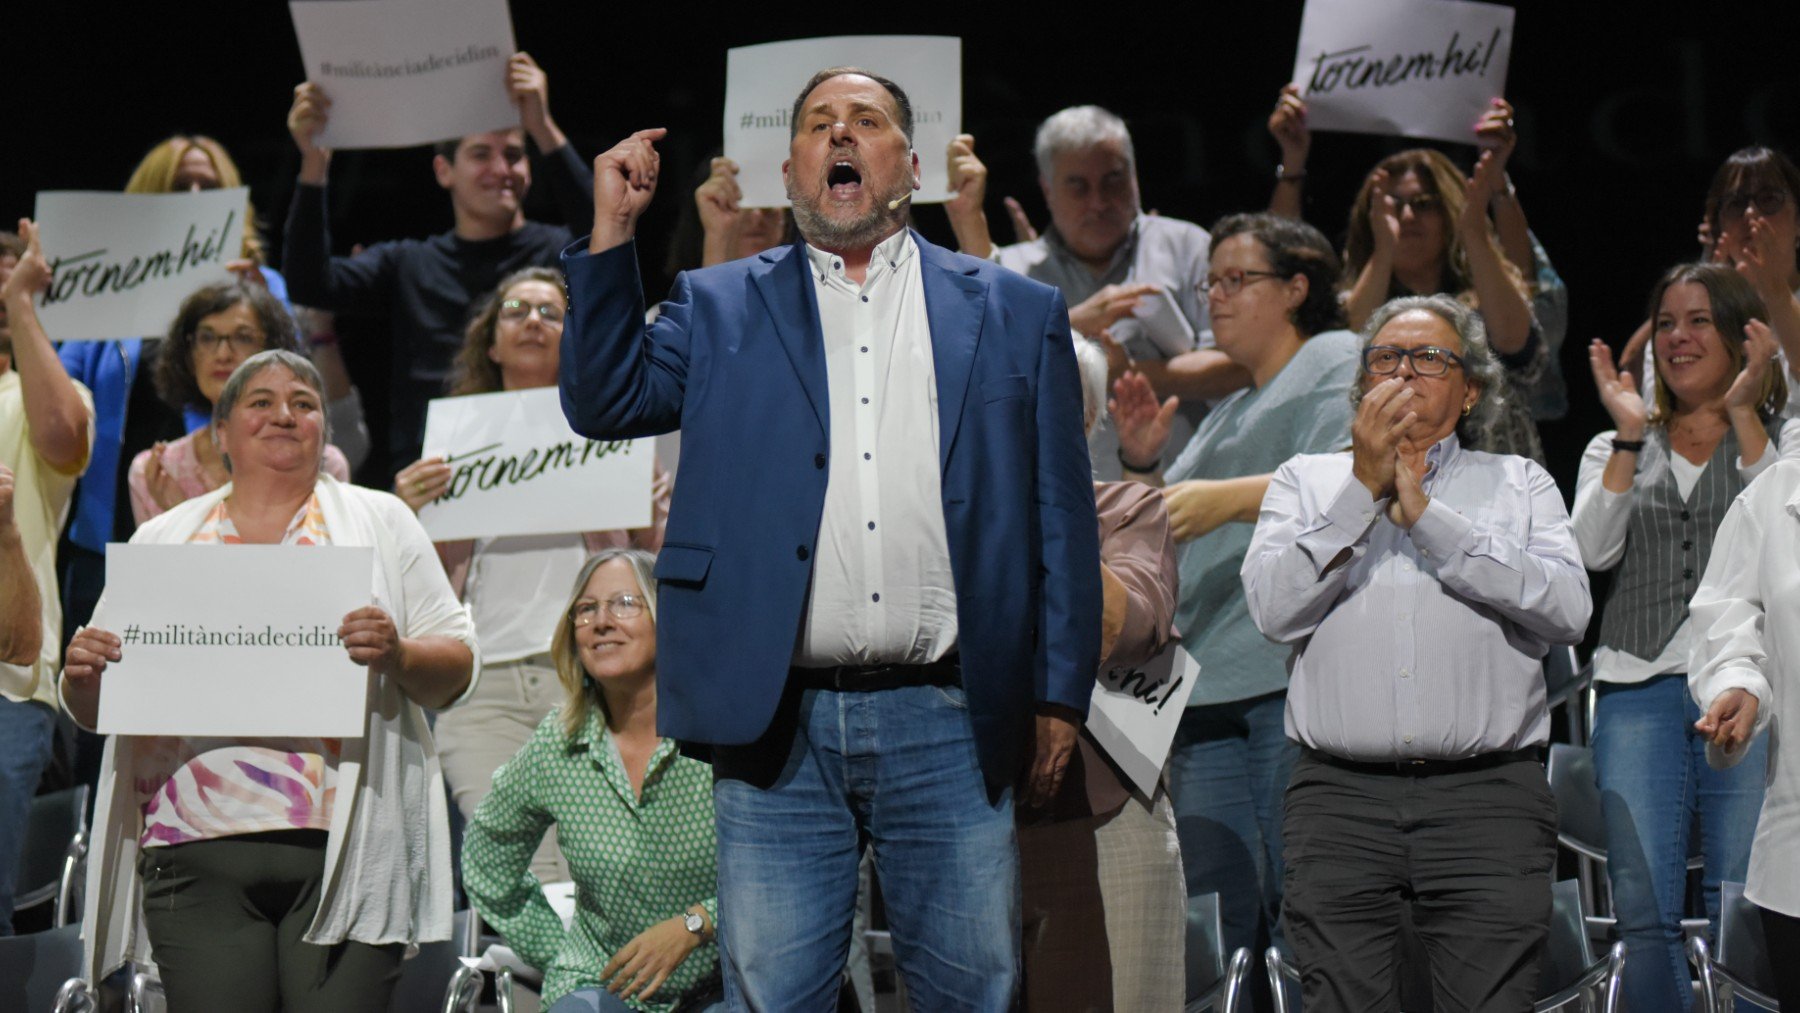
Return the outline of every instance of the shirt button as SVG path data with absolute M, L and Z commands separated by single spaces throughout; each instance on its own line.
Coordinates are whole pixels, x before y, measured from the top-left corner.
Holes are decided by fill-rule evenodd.
M 864 460 L 872 460 L 872 455 L 866 451 L 863 455 Z
M 860 300 L 864 303 L 868 303 L 870 299 L 866 296 L 862 296 Z
M 868 529 L 872 531 L 876 529 L 876 523 L 870 520 L 867 524 Z
M 870 402 L 868 397 L 862 397 L 860 400 L 862 404 L 866 405 Z
M 1405 668 L 1401 668 L 1399 672 L 1401 678 L 1410 678 L 1410 673 L 1409 669 Z
M 814 461 L 816 469 L 824 469 L 826 465 L 826 458 L 823 452 L 815 455 Z
M 862 346 L 860 350 L 864 353 L 870 352 L 868 346 Z
M 1691 551 L 1693 544 L 1691 540 L 1684 540 L 1682 543 L 1682 547 L 1684 551 Z
M 1408 735 L 1403 736 L 1403 742 L 1410 743 L 1413 739 L 1412 735 L 1408 734 Z
M 1414 565 L 1409 561 L 1403 563 L 1403 570 L 1409 572 L 1414 571 Z
M 1687 510 L 1683 510 L 1680 515 L 1681 520 L 1686 521 L 1691 520 L 1691 513 Z
M 807 547 L 803 545 L 797 547 L 796 553 L 797 558 L 801 561 L 806 561 L 809 557 L 809 551 Z
M 1397 620 L 1403 622 L 1408 619 L 1408 614 L 1403 612 L 1397 615 Z
M 873 593 L 871 597 L 873 602 L 879 602 L 880 598 L 879 593 Z
M 1696 572 L 1691 568 L 1685 568 L 1683 572 L 1684 578 L 1690 580 L 1694 578 Z

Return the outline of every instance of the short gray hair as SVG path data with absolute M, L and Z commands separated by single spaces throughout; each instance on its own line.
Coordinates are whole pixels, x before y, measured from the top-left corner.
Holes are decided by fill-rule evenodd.
M 324 410 L 324 386 L 320 372 L 309 359 L 299 353 L 283 349 L 267 349 L 248 358 L 236 368 L 225 384 L 214 407 L 212 426 L 216 429 L 223 425 L 242 396 L 251 379 L 266 368 L 277 366 L 284 368 L 319 395 L 322 423 L 320 446 L 322 469 L 324 458 L 323 453 L 331 438 L 329 416 Z M 227 469 L 231 467 L 229 457 L 225 456 Z
M 1108 367 L 1107 357 L 1097 343 L 1075 332 L 1072 337 L 1082 390 L 1084 419 L 1091 412 L 1096 423 L 1106 411 Z
M 1488 342 L 1484 323 L 1478 312 L 1452 296 L 1439 294 L 1396 298 L 1384 304 L 1373 313 L 1361 332 L 1360 349 L 1366 350 L 1385 326 L 1395 318 L 1408 312 L 1423 311 L 1436 316 L 1450 325 L 1457 335 L 1462 346 L 1459 354 L 1465 381 L 1479 386 L 1481 395 L 1471 412 L 1457 424 L 1459 437 L 1467 444 L 1497 417 L 1503 402 L 1500 393 L 1504 370 Z M 1353 410 L 1359 407 L 1364 393 L 1362 382 L 1351 385 L 1350 398 Z M 1364 372 L 1359 351 L 1359 373 Z
M 1047 180 L 1052 177 L 1052 163 L 1056 156 L 1067 152 L 1086 149 L 1107 141 L 1119 141 L 1129 172 L 1135 173 L 1135 151 L 1129 131 L 1123 119 L 1104 108 L 1094 105 L 1084 105 L 1064 109 L 1047 118 L 1038 128 L 1034 144 L 1034 155 L 1041 177 Z

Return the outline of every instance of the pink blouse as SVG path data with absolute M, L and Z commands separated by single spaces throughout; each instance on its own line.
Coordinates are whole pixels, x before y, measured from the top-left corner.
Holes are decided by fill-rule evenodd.
M 194 442 L 194 433 L 165 444 L 161 460 L 162 468 L 176 483 L 186 498 L 193 498 L 215 490 L 198 458 Z M 128 472 L 128 483 L 135 524 L 140 525 L 165 511 L 149 490 L 147 469 L 153 448 L 142 451 L 133 459 Z M 348 482 L 350 478 L 348 461 L 342 452 L 332 444 L 324 449 L 323 472 L 340 481 Z

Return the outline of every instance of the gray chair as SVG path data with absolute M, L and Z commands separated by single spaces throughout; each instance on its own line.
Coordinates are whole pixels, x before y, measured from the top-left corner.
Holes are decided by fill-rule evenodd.
M 1604 958 L 1596 959 L 1589 939 L 1578 881 L 1569 880 L 1553 885 L 1553 912 L 1540 980 L 1540 992 L 1550 992 L 1533 1003 L 1533 1013 L 1575 1008 L 1592 1013 L 1618 1013 L 1626 951 L 1623 943 L 1615 943 Z M 1276 1013 L 1298 1013 L 1301 1009 L 1301 975 L 1299 967 L 1271 946 L 1264 956 Z
M 1774 986 L 1772 963 L 1756 907 L 1743 896 L 1743 883 L 1721 883 L 1721 913 L 1717 955 L 1712 954 L 1703 936 L 1690 938 L 1688 942 L 1689 957 L 1698 974 L 1704 1010 L 1708 1013 L 1729 1013 L 1746 1003 L 1765 1010 L 1779 1010 L 1779 1004 L 1773 996 Z
M 70 925 L 20 936 L 0 937 L 0 1009 L 37 1012 L 51 1010 L 61 1013 L 98 1009 L 93 992 L 80 977 L 82 970 L 82 950 L 78 926 Z
M 1552 711 L 1563 707 L 1571 742 L 1576 745 L 1587 745 L 1591 736 L 1592 711 L 1588 694 L 1593 682 L 1592 665 L 1580 666 L 1573 646 L 1559 645 L 1550 647 L 1543 660 L 1542 667 L 1547 697 L 1547 708 Z
M 14 913 L 53 903 L 53 926 L 60 927 L 76 920 L 79 914 L 77 891 L 80 887 L 87 850 L 87 831 L 85 820 L 89 790 L 85 785 L 36 796 L 32 799 L 25 839 L 22 844 L 15 888 Z
M 1589 747 L 1557 743 L 1550 746 L 1546 763 L 1546 774 L 1557 805 L 1557 836 L 1559 844 L 1576 856 L 1579 881 L 1585 908 L 1604 917 L 1612 914 L 1610 882 L 1606 874 L 1605 824 L 1592 751 Z
M 446 995 L 445 983 L 454 980 L 464 967 L 459 959 L 467 949 L 469 936 L 476 926 L 473 911 L 462 910 L 454 913 L 451 940 L 421 943 L 418 953 L 404 962 L 389 1007 L 391 1013 L 450 1013 L 470 1006 L 458 1007 L 450 1004 L 451 995 Z
M 1228 955 L 1223 938 L 1218 893 L 1209 893 L 1188 898 L 1186 937 L 1186 1001 L 1182 1013 L 1235 1013 L 1243 1002 L 1251 961 L 1250 949 L 1241 947 Z
M 1596 959 L 1582 902 L 1581 885 L 1578 880 L 1564 880 L 1553 885 L 1553 912 L 1540 977 L 1540 993 L 1550 992 L 1533 1004 L 1534 1013 L 1543 1013 L 1572 1007 L 1602 1013 L 1618 1013 L 1626 953 L 1625 943 L 1614 942 L 1604 957 Z

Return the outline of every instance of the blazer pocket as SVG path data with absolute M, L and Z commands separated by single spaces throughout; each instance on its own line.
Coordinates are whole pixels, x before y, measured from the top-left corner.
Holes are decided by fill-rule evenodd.
M 991 380 L 984 381 L 981 388 L 984 402 L 990 403 L 1003 400 L 1028 397 L 1030 393 L 1027 378 L 1023 375 L 1010 375 Z
M 706 580 L 714 554 L 713 549 L 707 547 L 665 543 L 658 553 L 653 571 L 654 577 L 660 582 L 700 585 Z

